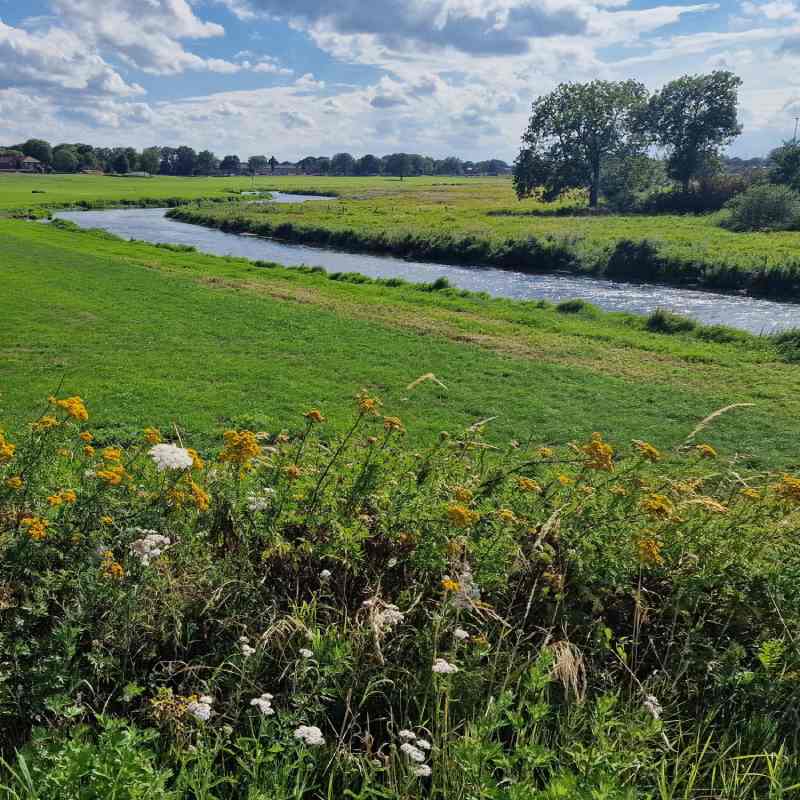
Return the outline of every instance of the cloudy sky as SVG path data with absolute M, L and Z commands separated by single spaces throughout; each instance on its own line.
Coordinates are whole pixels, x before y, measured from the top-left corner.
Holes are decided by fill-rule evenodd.
M 795 113 L 800 114 L 800 0 L 727 0 L 687 3 L 650 0 L 0 0 L 0 145 L 32 137 L 106 145 L 187 144 L 225 154 L 273 154 L 283 160 L 347 150 L 357 155 L 402 150 L 467 158 L 514 157 L 532 99 L 561 81 L 636 77 L 652 88 L 683 73 L 730 69 L 742 76 L 741 111 L 744 133 L 730 151 L 739 156 L 759 155 L 792 134 Z

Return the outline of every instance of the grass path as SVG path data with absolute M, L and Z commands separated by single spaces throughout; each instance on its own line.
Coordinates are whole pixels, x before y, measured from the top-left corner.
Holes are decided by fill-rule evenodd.
M 284 268 L 262 269 L 242 260 L 184 253 L 31 223 L 0 220 L 4 257 L 0 265 L 6 313 L 0 317 L 0 419 L 13 422 L 26 415 L 63 380 L 63 391 L 80 392 L 101 414 L 97 424 L 107 438 L 124 438 L 145 424 L 178 425 L 195 440 L 203 440 L 236 423 L 270 430 L 294 424 L 298 407 L 340 408 L 361 385 L 377 390 L 392 411 L 401 414 L 414 436 L 427 436 L 493 416 L 492 435 L 499 442 L 534 434 L 538 440 L 565 441 L 601 430 L 614 439 L 647 438 L 664 447 L 678 443 L 705 414 L 731 402 L 757 402 L 757 407 L 720 418 L 708 438 L 727 453 L 770 452 L 778 465 L 798 461 L 792 435 L 800 410 L 800 369 L 778 361 L 766 343 L 723 345 L 644 333 L 620 315 L 569 316 L 513 301 L 464 298 L 406 288 L 351 285 Z M 410 393 L 404 387 L 424 372 L 433 372 L 447 385 L 447 391 L 427 382 Z

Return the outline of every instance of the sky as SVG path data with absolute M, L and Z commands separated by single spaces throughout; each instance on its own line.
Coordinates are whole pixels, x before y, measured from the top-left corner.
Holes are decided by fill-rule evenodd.
M 795 114 L 800 114 L 800 0 L 729 0 L 682 3 L 653 0 L 0 0 L 0 145 L 33 137 L 106 146 L 188 145 L 223 155 L 273 155 L 282 160 L 347 151 L 357 155 L 404 151 L 477 160 L 492 157 L 514 160 L 533 99 L 561 82 L 636 78 L 652 90 L 681 75 L 729 68 L 743 79 L 739 103 L 743 132 L 728 152 L 743 157 L 762 155 L 793 134 Z

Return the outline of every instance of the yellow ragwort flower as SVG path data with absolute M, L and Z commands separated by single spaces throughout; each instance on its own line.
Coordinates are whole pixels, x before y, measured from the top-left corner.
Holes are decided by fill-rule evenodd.
M 254 433 L 248 430 L 237 431 L 229 430 L 223 434 L 225 445 L 219 457 L 219 461 L 234 463 L 243 466 L 247 464 L 261 453 L 261 448 Z
M 319 409 L 311 409 L 303 415 L 309 422 L 316 423 L 321 423 L 325 422 L 325 418 Z
M 717 457 L 717 452 L 712 446 L 708 444 L 703 443 L 696 445 L 695 449 L 700 457 L 712 459 Z
M 146 427 L 143 432 L 145 441 L 150 444 L 153 445 L 159 444 L 162 440 L 162 436 L 160 430 L 156 428 L 152 427 Z
M 127 476 L 127 474 L 123 466 L 118 464 L 107 469 L 97 471 L 96 476 L 111 486 L 119 486 Z
M 22 519 L 20 524 L 27 529 L 28 535 L 33 541 L 41 541 L 45 539 L 47 535 L 47 529 L 49 522 L 45 519 L 34 516 L 32 517 L 26 517 Z
M 6 486 L 14 491 L 18 491 L 22 489 L 24 484 L 23 479 L 19 476 L 13 476 L 8 478 L 5 482 Z
M 525 477 L 519 477 L 517 480 L 517 485 L 519 489 L 525 492 L 540 494 L 542 491 L 542 487 L 536 480 Z
M 377 398 L 371 397 L 365 389 L 358 394 L 356 398 L 359 411 L 363 414 L 377 415 L 381 403 Z
M 87 421 L 89 416 L 82 398 L 78 396 L 74 396 L 62 399 L 51 398 L 51 402 L 60 408 L 66 411 L 69 416 L 78 421 Z
M 633 443 L 634 447 L 643 458 L 654 463 L 660 460 L 661 454 L 659 450 L 651 444 L 645 441 L 639 440 L 634 440 Z
M 465 487 L 461 486 L 456 486 L 453 493 L 456 500 L 462 503 L 468 503 L 472 501 L 473 495 L 471 491 Z
M 796 503 L 800 502 L 800 478 L 788 474 L 784 474 L 780 482 L 774 485 L 773 488 L 776 494 L 783 499 L 790 502 Z
M 207 492 L 196 483 L 193 480 L 190 485 L 193 499 L 195 505 L 199 511 L 203 512 L 208 510 L 210 503 L 210 498 Z
M 572 478 L 562 473 L 557 476 L 557 480 L 562 486 L 566 486 L 570 485 L 574 482 Z
M 10 461 L 14 456 L 16 450 L 16 446 L 6 440 L 1 430 L 0 432 L 0 464 Z
M 84 445 L 83 452 L 85 457 L 90 458 L 95 455 L 95 448 L 91 445 Z
M 456 581 L 450 578 L 444 578 L 441 582 L 442 589 L 445 591 L 456 592 L 460 590 L 460 584 Z
M 103 515 L 100 519 L 101 524 L 108 526 L 113 525 L 114 521 L 113 517 L 109 515 Z
M 187 452 L 188 452 L 192 459 L 192 465 L 191 469 L 196 470 L 203 470 L 205 467 L 205 461 L 194 448 L 187 448 Z
M 122 456 L 122 451 L 118 448 L 108 447 L 102 450 L 102 456 L 104 460 L 109 461 L 119 461 Z
M 543 459 L 548 459 L 554 457 L 554 450 L 549 447 L 540 447 L 536 452 L 537 457 Z
M 387 431 L 400 431 L 400 432 L 404 430 L 402 423 L 399 417 L 393 416 L 387 416 L 383 418 L 384 429 Z
M 92 433 L 88 431 L 84 431 L 79 434 L 79 438 L 84 442 L 88 444 L 94 440 L 94 437 Z
M 740 491 L 740 495 L 748 499 L 755 500 L 759 500 L 763 497 L 760 491 L 754 488 L 746 487 Z
M 609 489 L 610 493 L 619 496 L 628 496 L 628 491 L 624 486 L 620 484 L 613 484 Z
M 77 500 L 77 495 L 75 491 L 70 489 L 62 490 L 60 494 L 62 501 L 68 504 L 74 504 Z
M 639 559 L 642 564 L 648 566 L 654 566 L 662 564 L 664 560 L 661 554 L 661 545 L 655 538 L 642 536 L 636 540 L 636 546 Z
M 51 415 L 45 415 L 31 425 L 34 431 L 45 431 L 54 428 L 59 424 L 57 419 Z
M 613 471 L 613 458 L 614 450 L 610 445 L 603 441 L 602 434 L 598 432 L 592 434 L 591 441 L 580 448 L 586 457 L 586 468 L 604 471 Z
M 480 514 L 467 508 L 467 507 L 461 504 L 453 504 L 448 507 L 447 515 L 449 520 L 455 527 L 462 528 L 466 528 L 475 524 L 480 518 Z
M 60 506 L 63 502 L 62 498 L 59 493 L 54 495 L 47 496 L 47 500 L 50 506 L 53 507 Z
M 301 470 L 299 466 L 295 464 L 291 464 L 283 468 L 283 470 L 286 475 L 290 480 L 294 480 L 300 477 L 301 473 Z
M 512 510 L 505 508 L 501 508 L 496 512 L 497 516 L 503 523 L 508 524 L 514 524 L 517 520 L 516 516 Z
M 641 502 L 641 509 L 652 516 L 665 518 L 671 516 L 674 511 L 674 507 L 671 501 L 665 495 L 654 493 L 644 498 Z

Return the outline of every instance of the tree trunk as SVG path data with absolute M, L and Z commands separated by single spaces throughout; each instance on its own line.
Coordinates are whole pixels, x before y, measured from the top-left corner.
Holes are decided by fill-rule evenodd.
M 600 168 L 600 164 L 593 165 L 590 187 L 589 207 L 597 209 L 599 200 Z

